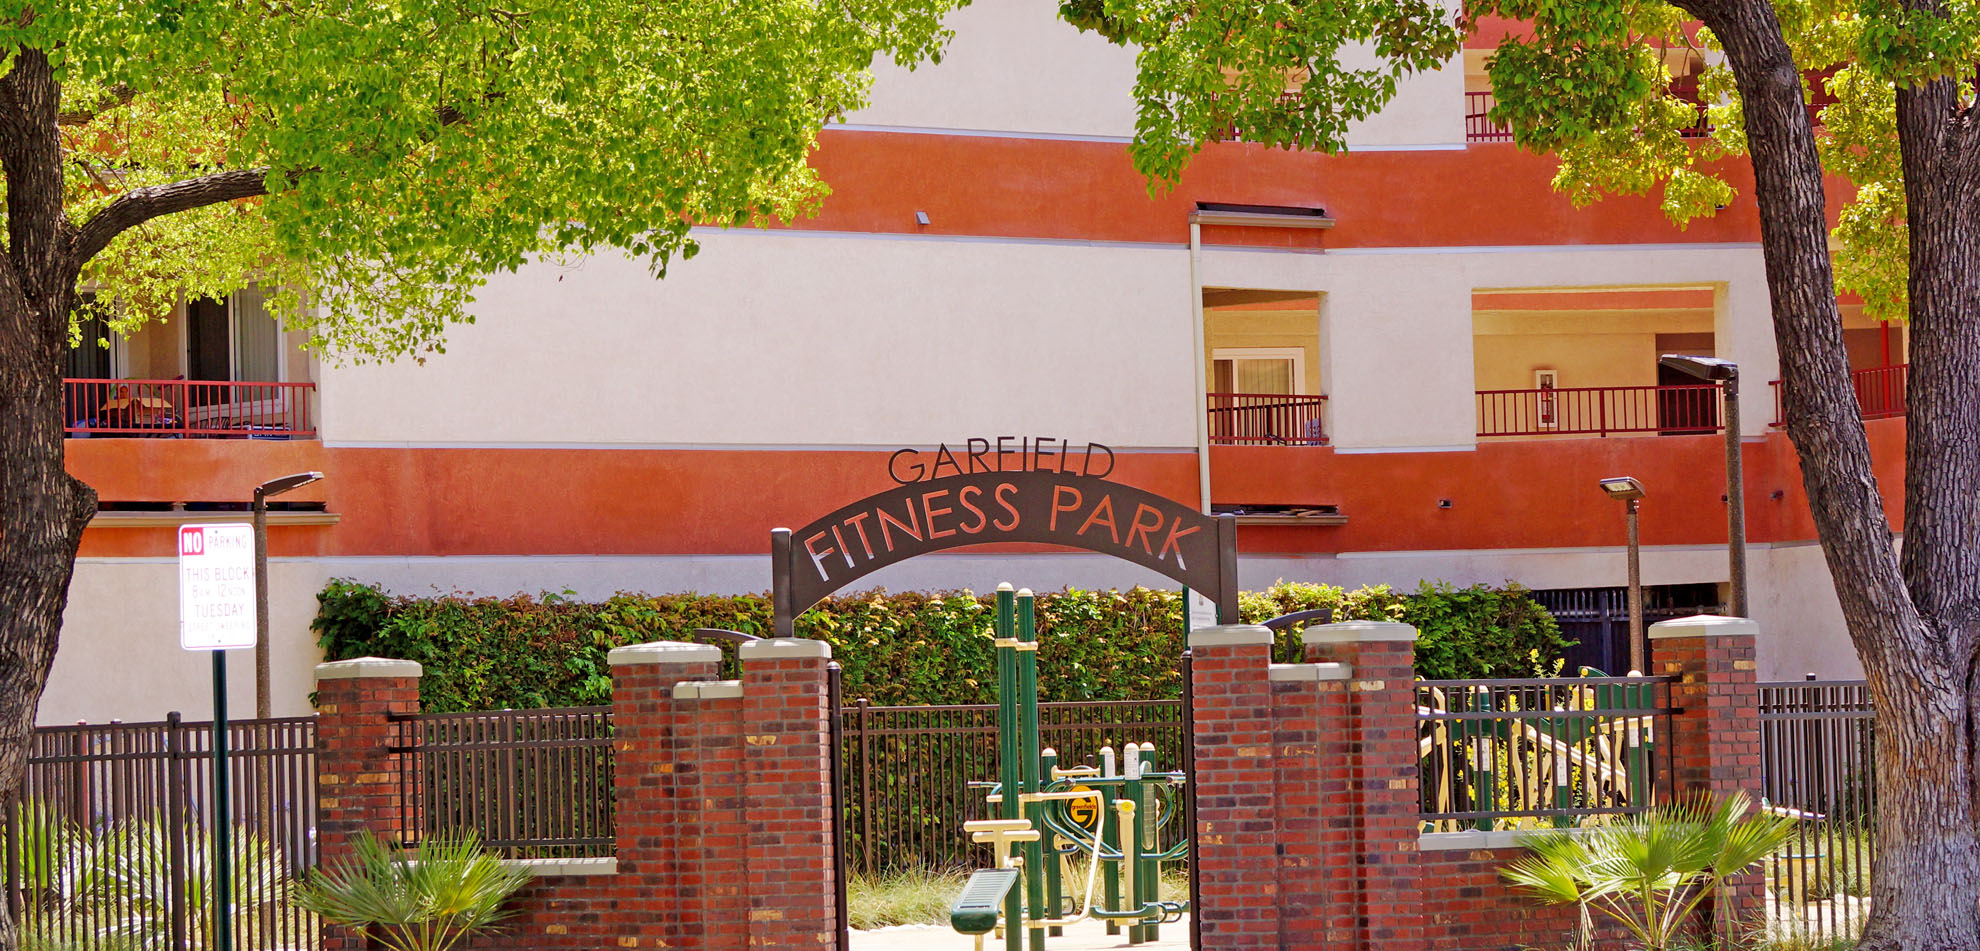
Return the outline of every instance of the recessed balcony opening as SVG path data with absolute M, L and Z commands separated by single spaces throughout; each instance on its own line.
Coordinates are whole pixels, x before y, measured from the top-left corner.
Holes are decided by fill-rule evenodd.
M 145 437 L 290 439 L 315 435 L 313 364 L 300 346 L 302 334 L 284 331 L 268 311 L 265 291 L 252 286 L 225 298 L 187 302 L 163 319 L 150 321 L 127 336 L 113 332 L 99 315 L 79 320 L 79 341 L 70 351 L 65 374 L 65 427 L 69 438 Z
M 1667 352 L 1716 357 L 1714 290 L 1710 287 L 1624 287 L 1616 288 L 1552 288 L 1474 292 L 1473 296 L 1474 364 L 1478 437 L 1531 439 L 1702 434 L 1722 431 L 1718 387 L 1659 366 L 1658 356 Z
M 1318 294 L 1311 292 L 1206 287 L 1203 293 L 1206 397 L 1210 442 L 1215 445 L 1321 446 L 1327 443 L 1324 415 L 1323 355 Z

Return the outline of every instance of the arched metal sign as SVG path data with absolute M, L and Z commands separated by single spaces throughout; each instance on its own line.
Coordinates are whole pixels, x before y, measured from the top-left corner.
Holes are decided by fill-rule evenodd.
M 1052 545 L 1107 554 L 1142 565 L 1217 602 L 1219 623 L 1238 623 L 1234 517 L 1212 517 L 1161 496 L 1097 477 L 1039 469 L 1024 471 L 982 471 L 911 482 L 847 505 L 794 532 L 780 527 L 771 533 L 777 636 L 790 636 L 794 617 L 828 595 L 877 570 L 918 555 L 973 545 L 1011 542 Z

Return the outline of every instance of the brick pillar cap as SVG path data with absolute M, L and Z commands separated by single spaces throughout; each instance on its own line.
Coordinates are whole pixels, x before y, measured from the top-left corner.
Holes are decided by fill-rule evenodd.
M 424 668 L 417 662 L 408 660 L 373 657 L 362 657 L 353 659 L 318 664 L 315 669 L 316 681 L 321 682 L 327 680 L 365 678 L 421 678 Z
M 1273 632 L 1263 626 L 1238 624 L 1234 625 L 1220 625 L 1203 628 L 1190 632 L 1186 641 L 1189 647 L 1236 646 L 1270 645 L 1274 640 Z
M 1753 619 L 1714 615 L 1696 615 L 1688 617 L 1662 621 L 1650 625 L 1647 636 L 1650 640 L 1690 637 L 1708 637 L 1741 635 L 1757 637 L 1760 632 L 1758 623 Z
M 745 661 L 755 658 L 808 658 L 829 659 L 832 655 L 830 643 L 820 640 L 793 638 L 771 638 L 745 642 L 738 648 L 738 654 Z
M 620 666 L 654 664 L 677 664 L 721 662 L 721 649 L 715 645 L 665 641 L 651 642 L 617 647 L 610 650 L 607 656 L 608 666 Z
M 1354 620 L 1306 627 L 1301 638 L 1304 645 L 1372 642 L 1414 642 L 1419 638 L 1417 629 L 1406 623 L 1365 620 Z

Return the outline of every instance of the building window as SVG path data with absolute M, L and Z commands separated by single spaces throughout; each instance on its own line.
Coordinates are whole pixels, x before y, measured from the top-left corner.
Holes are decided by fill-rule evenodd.
M 199 299 L 187 303 L 187 378 L 193 380 L 253 382 L 276 382 L 282 379 L 280 327 L 266 308 L 266 292 L 253 284 L 223 299 Z
M 1212 370 L 1212 392 L 1274 395 L 1298 395 L 1303 388 L 1304 374 L 1304 350 L 1299 348 L 1221 348 L 1213 351 Z

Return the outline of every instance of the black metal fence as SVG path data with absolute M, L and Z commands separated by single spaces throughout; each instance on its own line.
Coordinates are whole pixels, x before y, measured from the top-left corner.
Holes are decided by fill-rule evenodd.
M 400 754 L 400 829 L 407 843 L 439 833 L 471 832 L 489 849 L 510 857 L 610 856 L 614 851 L 610 706 L 581 707 L 394 716 L 399 735 L 389 749 Z
M 8 805 L 4 832 L 0 834 L 9 910 L 22 929 L 22 947 L 86 951 L 149 949 L 196 951 L 215 945 L 210 883 L 214 852 L 209 821 L 213 809 L 211 723 L 183 721 L 175 714 L 160 722 L 39 728 L 32 734 L 23 788 Z M 296 882 L 316 861 L 315 719 L 311 717 L 235 721 L 229 724 L 233 877 L 232 942 L 241 951 L 281 951 L 316 947 L 316 920 L 289 902 Z
M 1875 805 L 1873 713 L 1869 691 L 1862 681 L 1819 681 L 1761 684 L 1759 692 L 1765 798 L 1770 808 L 1798 819 L 1793 839 L 1768 862 L 1766 871 L 1769 929 L 1777 934 L 1811 937 L 1822 944 L 1856 937 L 1869 910 L 1871 864 L 1875 851 Z
M 1417 688 L 1421 817 L 1428 831 L 1574 826 L 1588 817 L 1637 813 L 1649 807 L 1667 785 L 1669 773 L 1669 677 L 1418 681 Z
M 845 766 L 840 802 L 846 811 L 848 864 L 856 872 L 879 873 L 914 868 L 951 869 L 989 862 L 988 848 L 971 844 L 962 823 L 988 817 L 983 787 L 970 785 L 997 778 L 996 705 L 874 706 L 862 700 L 841 709 L 841 760 Z M 1181 770 L 1185 751 L 1180 700 L 1041 703 L 1041 742 L 1058 752 L 1060 765 L 1096 764 L 1100 748 L 1134 742 L 1155 744 L 1154 769 Z M 1182 820 L 1165 825 L 1164 847 L 1192 823 L 1184 802 Z

